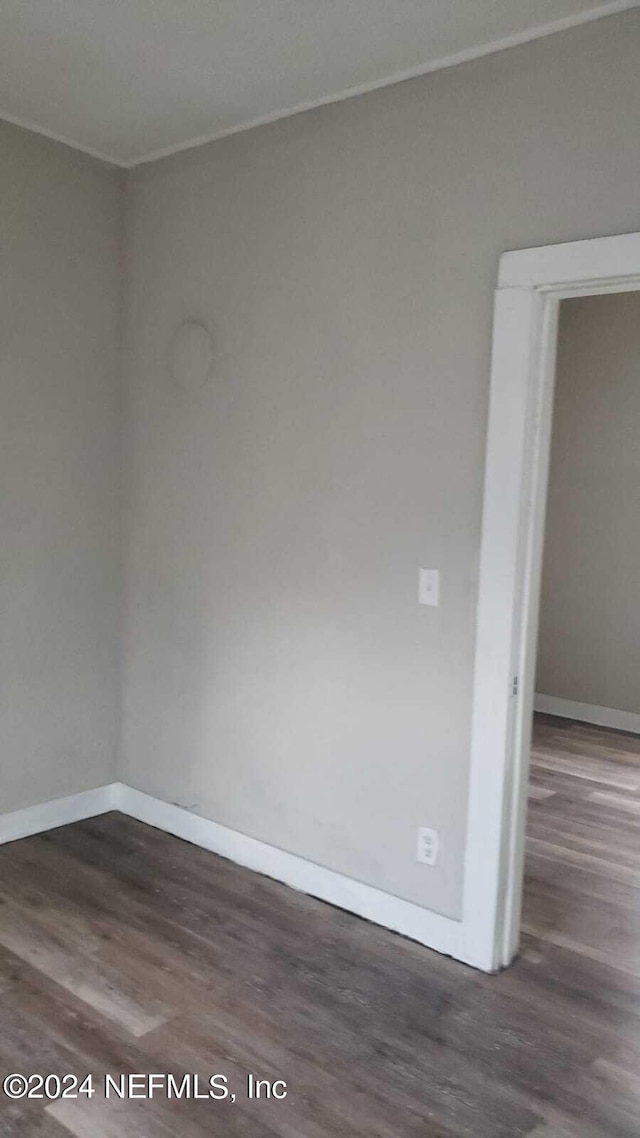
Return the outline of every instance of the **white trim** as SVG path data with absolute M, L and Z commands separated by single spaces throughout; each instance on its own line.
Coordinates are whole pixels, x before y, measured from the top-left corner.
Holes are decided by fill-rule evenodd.
M 115 809 L 116 791 L 118 784 L 114 783 L 61 798 L 0 815 L 0 845 L 102 814 Z
M 432 949 L 479 967 L 479 961 L 468 951 L 461 922 L 443 916 L 281 849 L 253 838 L 177 806 L 161 800 L 120 783 L 116 795 L 117 809 L 132 817 L 231 860 L 236 863 L 410 938 Z
M 290 107 L 252 118 L 230 127 L 197 136 L 190 139 L 148 152 L 131 159 L 117 158 L 44 128 L 29 120 L 0 111 L 0 118 L 121 168 L 130 169 L 258 127 L 324 106 L 348 100 L 399 83 L 462 64 L 564 31 L 638 7 L 640 0 L 609 0 L 593 8 L 493 40 L 480 45 L 449 54 L 425 64 L 395 72 L 386 77 L 348 88 L 338 93 L 303 101 Z
M 640 0 L 611 0 L 595 8 L 496 39 L 477 46 L 451 53 L 425 64 L 401 70 L 383 78 L 348 88 L 338 93 L 303 101 L 293 106 L 250 119 L 236 125 L 214 132 L 197 136 L 187 141 L 163 147 L 121 163 L 130 169 L 258 127 L 270 124 L 289 117 L 315 109 L 354 98 L 403 82 L 456 66 L 606 17 L 618 14 L 638 6 Z
M 620 277 L 637 277 L 640 260 L 640 232 L 558 244 L 504 253 L 500 258 L 498 288 L 516 288 L 553 290 L 561 286 L 578 286 L 580 292 L 589 292 L 593 283 L 596 292 L 601 291 L 601 281 L 615 281 L 613 291 L 623 291 L 620 287 Z
M 471 749 L 470 786 L 464 885 L 463 916 L 476 950 L 483 952 L 488 971 L 505 963 L 500 942 L 506 917 L 505 861 L 510 820 L 505 813 L 518 727 L 512 679 L 519 674 L 519 624 L 527 593 L 521 564 L 528 536 L 522 518 L 522 502 L 528 475 L 527 468 L 534 444 L 535 395 L 526 381 L 531 358 L 539 359 L 542 351 L 542 333 L 552 312 L 522 289 L 497 291 L 495 301 L 493 347 L 481 555 L 480 562 Z
M 0 840 L 9 840 L 110 809 L 117 809 L 393 930 L 488 972 L 511 962 L 518 945 L 528 773 L 530 725 L 533 703 L 538 605 L 553 393 L 558 301 L 565 296 L 640 286 L 640 233 L 506 254 L 501 260 L 500 286 L 496 292 L 478 601 L 467 835 L 462 921 L 457 922 L 120 784 L 0 817 Z M 519 676 L 520 697 L 512 695 L 513 676 Z M 505 286 L 505 279 L 535 282 Z
M 640 289 L 640 232 L 505 253 L 501 258 L 496 295 L 478 599 L 468 822 L 463 909 L 464 935 L 487 970 L 509 964 L 517 951 L 519 935 L 531 719 L 533 705 L 539 594 L 552 414 L 558 304 L 563 297 Z M 518 677 L 519 696 L 512 695 L 513 677 Z
M 122 159 L 109 155 L 50 130 L 44 128 L 27 118 L 13 115 L 0 110 L 0 121 L 19 127 L 58 143 L 62 144 L 100 161 L 121 168 L 127 168 L 127 162 Z
M 168 803 L 121 783 L 115 783 L 0 816 L 0 844 L 16 840 L 115 810 L 233 861 L 238 864 L 401 934 L 434 950 L 480 968 L 482 963 L 468 945 L 462 923 L 451 919 L 229 828 L 176 805 Z
M 589 724 L 611 728 L 626 732 L 640 735 L 640 714 L 630 712 L 587 703 L 578 702 L 541 693 L 536 693 L 534 703 L 536 711 Z

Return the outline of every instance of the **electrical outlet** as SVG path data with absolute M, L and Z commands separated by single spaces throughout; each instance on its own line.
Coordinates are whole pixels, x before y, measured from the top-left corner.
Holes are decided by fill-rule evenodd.
M 420 863 L 434 867 L 437 862 L 439 850 L 439 834 L 436 830 L 425 827 L 418 828 L 417 847 L 417 859 Z

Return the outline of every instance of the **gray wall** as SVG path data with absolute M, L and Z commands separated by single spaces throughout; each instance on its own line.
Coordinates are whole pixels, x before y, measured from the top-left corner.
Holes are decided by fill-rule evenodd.
M 493 290 L 499 253 L 507 249 L 639 229 L 640 168 L 637 107 L 640 94 L 640 14 L 636 11 L 243 134 L 135 171 L 130 182 L 130 245 L 128 599 L 123 777 L 135 786 L 442 913 L 460 915 L 466 814 L 473 656 Z M 167 364 L 168 343 L 179 320 L 192 314 L 210 321 L 217 335 L 215 381 L 207 392 L 189 396 L 173 387 Z M 441 829 L 441 857 L 436 870 L 415 863 L 415 833 L 421 823 Z M 419 608 L 415 600 L 419 565 L 442 570 L 441 608 Z
M 113 171 L 64 147 L 3 123 L 0 127 L 0 688 L 0 812 L 42 802 L 113 780 L 119 727 L 118 642 L 121 604 L 120 487 L 120 184 Z
M 640 293 L 566 300 L 561 307 L 556 390 L 541 603 L 537 691 L 560 698 L 640 713 L 640 536 L 639 513 L 640 457 Z

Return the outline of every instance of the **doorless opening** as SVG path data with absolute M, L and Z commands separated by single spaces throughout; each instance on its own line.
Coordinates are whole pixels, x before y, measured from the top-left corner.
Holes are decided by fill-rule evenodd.
M 502 256 L 496 293 L 481 547 L 463 927 L 468 956 L 489 971 L 509 964 L 517 951 L 520 927 L 530 736 L 533 709 L 535 657 L 554 384 L 559 302 L 564 298 L 640 289 L 640 234 L 635 233 L 506 253 Z

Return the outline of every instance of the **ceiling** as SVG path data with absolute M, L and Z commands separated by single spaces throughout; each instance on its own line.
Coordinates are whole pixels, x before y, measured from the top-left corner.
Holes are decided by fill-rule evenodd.
M 640 4 L 638 0 L 391 0 L 0 0 L 0 116 L 122 165 L 128 166 L 307 108 L 329 102 Z

